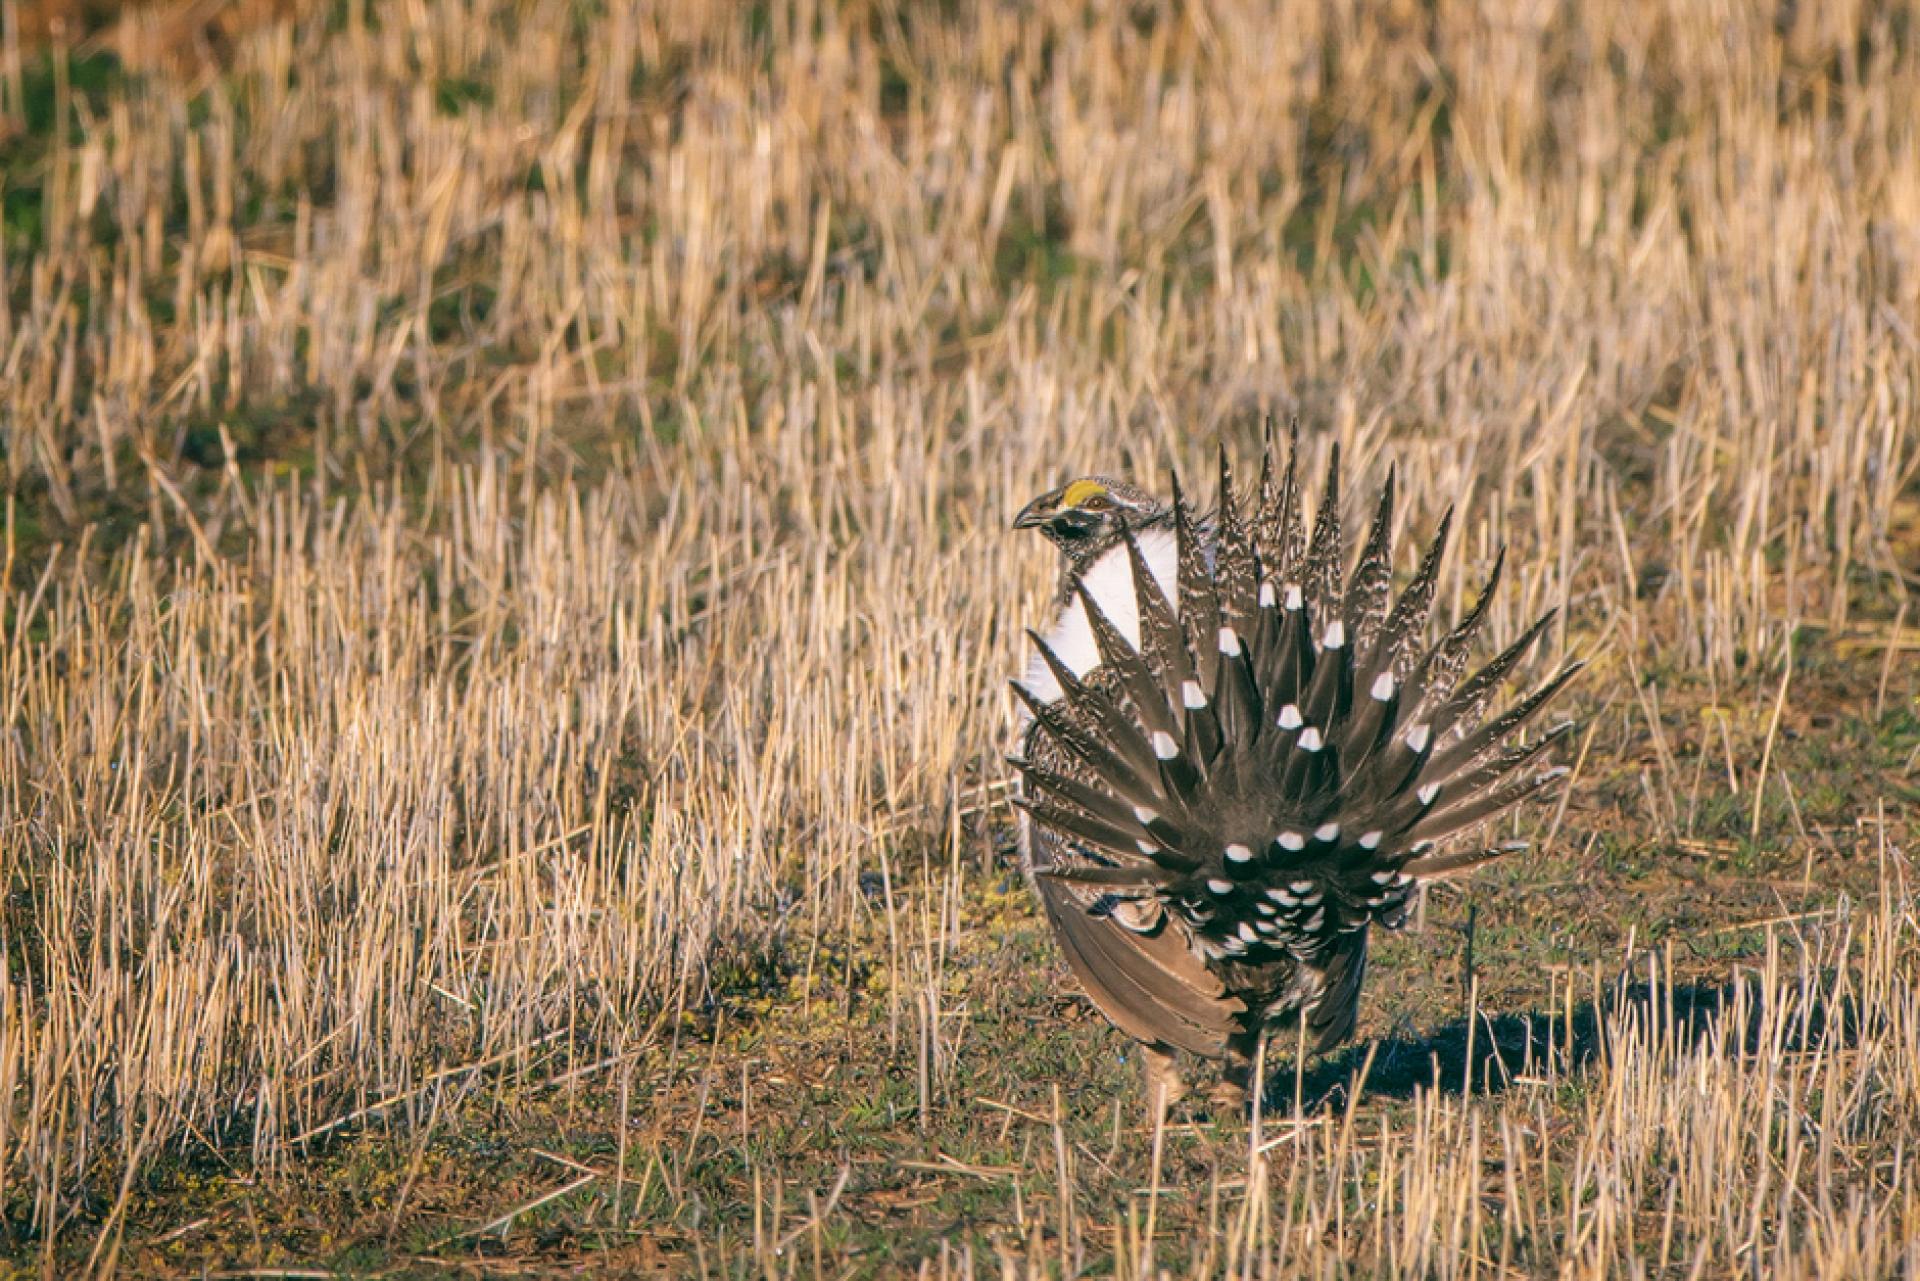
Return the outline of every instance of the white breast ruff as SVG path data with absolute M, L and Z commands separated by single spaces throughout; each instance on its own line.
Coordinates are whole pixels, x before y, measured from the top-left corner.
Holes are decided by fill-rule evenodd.
M 1108 551 L 1092 564 L 1083 578 L 1084 585 L 1105 616 L 1130 644 L 1139 647 L 1140 629 L 1131 562 L 1124 544 Z M 1045 635 L 1048 646 L 1075 675 L 1083 676 L 1100 665 L 1100 656 L 1084 606 L 1077 597 L 1067 604 Z M 1157 529 L 1141 532 L 1136 539 L 1151 574 L 1177 613 L 1177 540 L 1173 531 Z M 1064 691 L 1037 652 L 1027 666 L 1023 683 L 1043 702 L 1057 701 Z

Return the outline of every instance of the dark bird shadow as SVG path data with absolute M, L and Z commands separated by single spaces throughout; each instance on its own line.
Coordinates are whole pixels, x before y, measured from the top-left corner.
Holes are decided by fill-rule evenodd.
M 1418 1091 L 1497 1096 L 1516 1085 L 1567 1079 L 1600 1063 L 1617 1043 L 1616 1030 L 1658 1037 L 1675 1053 L 1686 1054 L 1721 1038 L 1726 1049 L 1755 1053 L 1764 1035 L 1791 1046 L 1816 1043 L 1828 1036 L 1830 1023 L 1843 1041 L 1852 1041 L 1860 1025 L 1852 1000 L 1835 1009 L 1820 999 L 1825 983 L 1776 987 L 1772 995 L 1787 1006 L 1771 1024 L 1767 1016 L 1768 988 L 1758 976 L 1741 976 L 1719 985 L 1616 984 L 1595 998 L 1562 1010 L 1458 1018 L 1423 1035 L 1394 1035 L 1353 1045 L 1297 1070 L 1288 1031 L 1278 1031 L 1269 1044 L 1263 1111 L 1274 1116 L 1290 1113 L 1297 1097 L 1303 1114 L 1344 1108 L 1357 1090 L 1366 1097 L 1409 1099 Z

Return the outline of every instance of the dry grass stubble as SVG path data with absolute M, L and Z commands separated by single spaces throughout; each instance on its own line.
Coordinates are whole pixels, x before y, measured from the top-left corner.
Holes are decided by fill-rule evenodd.
M 643 1237 L 734 1271 L 825 1272 L 929 1223 L 825 1154 L 810 1218 L 763 1191 L 814 1178 L 813 1157 L 754 1140 L 743 1083 L 739 1169 L 638 1168 L 628 1112 L 672 1116 L 690 1027 L 712 1038 L 697 1115 L 750 1067 L 709 1019 L 762 985 L 841 974 L 841 1046 L 911 1098 L 865 1141 L 893 1169 L 971 1134 L 1013 1191 L 969 1208 L 938 1268 L 1140 1266 L 1248 1270 L 1876 1273 L 1917 1266 L 1912 1156 L 1920 1075 L 1904 770 L 1867 752 L 1796 780 L 1811 755 L 1782 734 L 1811 715 L 1863 724 L 1882 755 L 1911 739 L 1916 323 L 1920 310 L 1920 64 L 1905 7 L 1752 5 L 1205 4 L 1162 15 L 1103 7 L 603 5 L 426 2 L 371 12 L 356 3 L 239 33 L 212 67 L 139 58 L 140 17 L 83 57 L 3 42 L 0 108 L 25 139 L 5 166 L 0 292 L 0 431 L 8 488 L 1 672 L 0 1185 L 10 1249 L 70 1266 L 326 1255 L 299 1232 L 196 1250 L 167 1208 L 179 1167 L 293 1179 L 354 1133 L 394 1134 L 392 1227 L 344 1245 L 391 1251 L 446 1106 L 621 1083 L 611 1150 L 555 1183 L 571 1251 Z M 960 1080 L 1040 1106 L 1058 1046 L 1018 1040 L 1051 981 L 1027 917 L 994 889 L 1007 675 L 1045 587 L 1045 555 L 1003 531 L 1018 504 L 1068 471 L 1198 467 L 1221 433 L 1245 448 L 1264 414 L 1294 415 L 1373 478 L 1397 461 L 1409 528 L 1461 507 L 1445 610 L 1457 613 L 1501 542 L 1512 549 L 1494 640 L 1551 604 L 1568 609 L 1556 646 L 1600 658 L 1581 695 L 1591 727 L 1569 807 L 1521 821 L 1554 839 L 1503 891 L 1533 895 L 1494 984 L 1510 1013 L 1586 1000 L 1589 966 L 1649 974 L 1645 945 L 1711 937 L 1718 924 L 1565 935 L 1626 860 L 1682 871 L 1697 904 L 1741 900 L 1773 858 L 1807 874 L 1727 1017 L 1685 1037 L 1657 999 L 1592 1032 L 1597 1057 L 1522 1036 L 1521 1086 L 1364 1096 L 1297 1117 L 1273 1149 L 1208 1132 L 1174 1154 L 1188 1194 L 1149 1213 L 1145 1135 L 1080 1159 L 1126 1077 L 1091 1024 L 1041 1143 L 979 1139 Z M 1394 952 L 1368 1004 L 1423 1018 L 1430 934 Z M 415 1244 L 440 1260 L 517 1221 L 462 1204 Z M 975 984 L 1013 956 L 1025 978 L 991 999 Z M 834 1092 L 792 1105 L 831 1126 Z

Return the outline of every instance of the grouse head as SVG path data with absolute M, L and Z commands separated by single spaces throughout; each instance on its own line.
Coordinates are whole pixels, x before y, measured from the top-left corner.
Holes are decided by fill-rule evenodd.
M 1170 518 L 1170 509 L 1145 491 L 1133 485 L 1105 477 L 1085 476 L 1037 497 L 1019 512 L 1012 525 L 1016 529 L 1037 529 L 1060 550 L 1071 564 L 1082 565 L 1118 544 L 1127 530 L 1136 530 Z

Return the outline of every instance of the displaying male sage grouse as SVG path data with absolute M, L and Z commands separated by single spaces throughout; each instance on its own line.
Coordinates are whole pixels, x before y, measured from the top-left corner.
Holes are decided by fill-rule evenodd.
M 1027 710 L 1019 754 L 1022 858 L 1071 967 L 1100 1011 L 1146 1048 L 1150 1098 L 1159 1106 L 1181 1093 L 1174 1051 L 1225 1061 L 1224 1093 L 1240 1098 L 1261 1035 L 1304 1025 L 1316 1052 L 1338 1045 L 1353 1030 L 1371 926 L 1401 926 L 1418 883 L 1517 849 L 1513 844 L 1436 853 L 1436 843 L 1498 815 L 1566 772 L 1536 766 L 1565 725 L 1524 746 L 1515 735 L 1578 670 L 1573 663 L 1504 713 L 1482 722 L 1495 690 L 1552 619 L 1546 615 L 1477 673 L 1461 680 L 1502 563 L 1461 623 L 1428 649 L 1424 642 L 1451 510 L 1403 594 L 1390 604 L 1393 479 L 1389 474 L 1359 563 L 1343 583 L 1336 448 L 1308 539 L 1296 469 L 1298 442 L 1280 479 L 1269 448 L 1252 517 L 1241 516 L 1223 454 L 1218 512 L 1200 519 L 1175 487 L 1171 506 L 1124 482 L 1089 476 L 1041 496 L 1019 513 L 1014 527 L 1039 529 L 1066 557 L 1055 618 L 1016 692 Z

